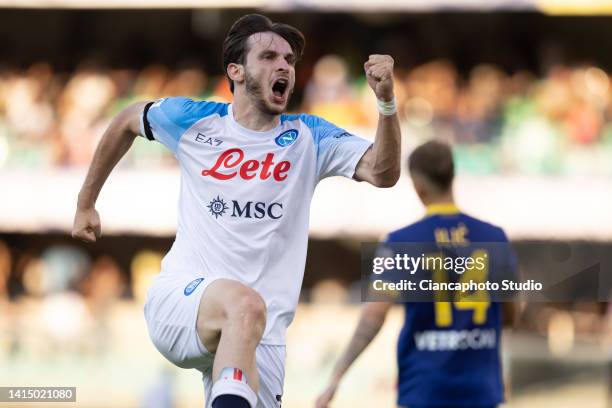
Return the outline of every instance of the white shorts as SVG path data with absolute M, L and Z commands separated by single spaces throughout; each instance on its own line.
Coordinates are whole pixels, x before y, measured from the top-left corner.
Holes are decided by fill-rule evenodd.
M 160 274 L 155 279 L 147 294 L 144 312 L 150 338 L 157 349 L 167 360 L 181 368 L 194 368 L 202 372 L 206 397 L 210 394 L 213 385 L 212 370 L 214 355 L 206 350 L 200 339 L 196 329 L 197 315 L 202 295 L 210 284 L 221 277 L 209 278 L 194 276 Z M 271 345 L 261 344 L 257 346 L 256 355 L 260 383 L 257 408 L 277 408 L 281 406 L 280 400 L 283 392 L 286 353 L 284 345 Z M 210 407 L 210 400 L 204 406 Z

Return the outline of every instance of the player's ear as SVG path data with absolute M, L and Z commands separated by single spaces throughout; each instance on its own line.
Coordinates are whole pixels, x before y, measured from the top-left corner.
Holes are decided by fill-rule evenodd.
M 230 63 L 227 67 L 227 73 L 230 79 L 236 83 L 240 83 L 244 81 L 245 73 L 244 67 L 242 64 Z

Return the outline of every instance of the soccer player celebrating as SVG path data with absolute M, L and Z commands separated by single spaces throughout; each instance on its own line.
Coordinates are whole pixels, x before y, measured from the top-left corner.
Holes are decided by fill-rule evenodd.
M 404 302 L 405 321 L 397 343 L 398 383 L 398 406 L 413 408 L 456 407 L 491 408 L 503 401 L 503 387 L 500 354 L 500 341 L 503 319 L 502 303 L 479 301 L 461 302 L 450 298 L 435 302 Z M 422 220 L 389 234 L 387 243 L 434 243 L 438 246 L 469 247 L 470 243 L 501 243 L 495 262 L 504 273 L 516 274 L 516 261 L 502 229 L 462 213 L 455 205 L 453 195 L 454 164 L 450 147 L 444 143 L 432 141 L 417 147 L 409 157 L 408 165 L 413 184 L 418 196 L 426 207 L 426 215 Z M 346 371 L 378 333 L 392 304 L 388 302 L 368 302 L 362 309 L 361 317 L 351 341 L 334 368 L 330 383 L 316 401 L 316 408 L 328 407 Z M 508 312 L 514 312 L 510 302 Z
M 374 144 L 361 139 L 316 116 L 284 113 L 295 84 L 295 66 L 302 54 L 305 43 L 302 33 L 288 25 L 276 23 L 261 15 L 246 15 L 234 23 L 223 43 L 223 62 L 233 95 L 232 104 L 198 101 L 177 97 L 133 104 L 117 115 L 102 137 L 79 195 L 72 236 L 91 242 L 100 237 L 101 226 L 95 202 L 108 175 L 138 135 L 160 142 L 173 152 L 180 166 L 181 182 L 176 239 L 148 293 L 145 308 L 145 315 L 151 340 L 162 355 L 177 366 L 202 370 L 208 408 L 279 407 L 283 392 L 286 329 L 293 319 L 303 276 L 308 235 L 309 207 L 315 187 L 321 179 L 332 176 L 342 176 L 368 182 L 378 187 L 392 187 L 399 177 L 400 134 L 393 93 L 393 59 L 386 55 L 371 55 L 364 65 L 367 81 L 377 97 L 380 115 Z

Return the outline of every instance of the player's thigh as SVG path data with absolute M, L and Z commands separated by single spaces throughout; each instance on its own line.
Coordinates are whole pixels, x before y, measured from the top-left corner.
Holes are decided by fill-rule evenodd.
M 201 295 L 210 281 L 204 277 L 176 275 L 160 275 L 154 281 L 147 295 L 145 306 L 145 317 L 150 337 L 153 343 L 160 353 L 166 357 L 169 361 L 182 368 L 202 368 L 211 364 L 213 356 L 202 346 L 196 331 L 196 321 Z
M 220 338 L 222 328 L 226 321 L 236 315 L 242 315 L 245 313 L 251 313 L 256 315 L 265 322 L 265 302 L 261 296 L 254 290 L 239 282 L 231 279 L 220 278 L 210 283 L 201 296 L 196 325 L 198 334 L 206 349 L 214 353 L 217 349 Z

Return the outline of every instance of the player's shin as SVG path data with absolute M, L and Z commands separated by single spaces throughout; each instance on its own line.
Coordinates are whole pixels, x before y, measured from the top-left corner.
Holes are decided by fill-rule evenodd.
M 257 395 L 248 384 L 247 376 L 241 369 L 227 367 L 222 369 L 220 374 L 213 386 L 210 398 L 212 401 L 212 408 L 255 408 L 257 404 Z
M 257 404 L 257 393 L 259 386 L 259 378 L 256 364 L 255 351 L 255 347 L 238 348 L 240 347 L 232 347 L 233 344 L 223 344 L 223 335 L 216 355 L 213 370 L 213 377 L 215 380 L 209 397 L 212 402 L 212 408 L 254 408 Z
M 230 312 L 225 323 L 222 328 L 218 347 L 216 351 L 213 367 L 213 378 L 215 382 L 213 386 L 210 398 L 213 404 L 213 408 L 220 408 L 240 406 L 231 401 L 233 398 L 226 396 L 231 395 L 241 397 L 253 408 L 257 402 L 257 393 L 259 386 L 259 379 L 256 362 L 256 349 L 265 328 L 265 307 L 257 307 L 260 302 L 246 302 L 242 299 L 243 304 Z

